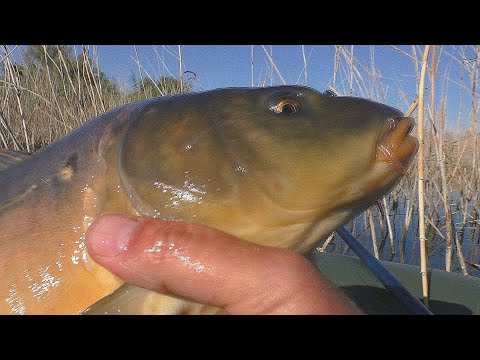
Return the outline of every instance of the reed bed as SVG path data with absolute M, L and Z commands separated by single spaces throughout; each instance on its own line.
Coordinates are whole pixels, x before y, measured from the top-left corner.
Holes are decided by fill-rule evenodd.
M 480 45 L 448 47 L 432 45 L 427 67 L 425 83 L 423 146 L 423 213 L 426 251 L 429 266 L 472 275 L 480 276 L 480 177 L 478 133 L 479 96 L 478 92 L 480 56 Z M 33 152 L 63 136 L 93 117 L 120 105 L 142 98 L 188 92 L 193 90 L 192 77 L 185 71 L 181 46 L 154 47 L 159 62 L 165 69 L 164 54 L 174 59 L 177 65 L 175 69 L 167 68 L 167 75 L 159 77 L 150 74 L 136 48 L 133 59 L 138 72 L 131 74 L 132 84 L 118 84 L 108 79 L 99 67 L 98 49 L 94 46 L 73 47 L 59 46 L 40 46 L 30 47 L 2 46 L 0 50 L 0 147 L 10 148 Z M 416 161 L 395 189 L 379 202 L 383 211 L 374 206 L 346 225 L 379 259 L 420 265 L 419 226 L 418 165 Z M 375 63 L 376 46 L 370 46 L 370 63 L 364 63 L 356 58 L 356 46 L 335 45 L 333 59 L 324 60 L 332 70 L 332 76 L 323 88 L 341 95 L 361 96 L 386 103 L 387 93 L 391 91 L 382 79 L 381 71 Z M 251 45 L 251 62 L 241 66 L 251 66 L 251 86 L 265 86 L 287 83 L 286 71 L 276 60 L 273 46 Z M 448 86 L 457 86 L 461 96 L 472 99 L 469 107 L 460 107 L 455 128 L 447 127 L 448 95 Z M 389 50 L 412 60 L 411 76 L 415 78 L 419 89 L 424 46 L 412 46 L 409 51 L 392 45 Z M 334 234 L 319 245 L 318 250 L 353 255 L 341 239 Z M 319 88 L 316 84 L 310 84 L 309 51 L 305 46 L 297 46 L 303 66 L 298 82 Z M 462 74 L 460 82 L 450 79 L 446 70 L 440 78 L 438 68 L 447 56 L 454 59 Z M 417 97 L 405 95 L 400 88 L 399 95 L 406 109 L 417 102 Z M 260 67 L 260 77 L 253 76 Z M 468 113 L 469 125 L 463 121 Z M 412 116 L 419 117 L 415 110 Z
M 375 206 L 349 223 L 351 229 L 376 256 L 384 260 L 420 265 L 421 261 L 421 252 L 419 227 L 423 227 L 422 232 L 425 237 L 425 248 L 430 267 L 438 268 L 479 276 L 480 235 L 479 198 L 480 190 L 478 127 L 478 69 L 480 58 L 480 46 L 458 47 L 456 60 L 465 75 L 459 85 L 462 94 L 468 90 L 471 99 L 470 124 L 461 128 L 459 124 L 462 113 L 458 115 L 457 126 L 455 130 L 446 131 L 446 115 L 447 97 L 443 91 L 450 80 L 446 77 L 442 78 L 444 88 L 437 103 L 436 98 L 437 69 L 440 62 L 439 53 L 445 55 L 445 47 L 434 45 L 428 66 L 429 76 L 425 85 L 425 126 L 421 129 L 423 137 L 423 151 L 396 188 L 382 200 L 384 214 L 379 214 Z M 346 78 L 343 94 L 351 93 L 352 82 L 357 82 L 361 95 L 381 101 L 382 92 L 372 91 L 365 85 L 365 72 L 351 70 L 351 52 L 348 48 L 339 46 L 334 59 L 334 69 Z M 421 74 L 423 47 L 412 46 L 412 51 L 408 53 L 393 47 L 412 59 L 418 89 L 422 89 Z M 317 250 L 350 254 L 349 249 L 336 234 L 327 245 L 321 244 Z M 420 173 L 424 181 L 419 182 L 419 162 L 422 166 Z M 375 83 L 371 74 L 366 74 Z M 383 89 L 376 84 L 374 89 Z M 417 183 L 421 183 L 420 192 Z M 335 81 L 331 87 L 336 88 Z

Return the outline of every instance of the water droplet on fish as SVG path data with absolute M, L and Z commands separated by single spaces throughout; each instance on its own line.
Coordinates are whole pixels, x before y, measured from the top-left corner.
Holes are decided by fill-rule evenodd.
M 144 252 L 149 253 L 156 253 L 161 252 L 161 248 L 163 244 L 163 242 L 161 241 L 157 241 L 152 247 L 145 250 Z
M 246 173 L 247 171 L 245 167 L 239 165 L 239 167 L 238 165 L 235 169 L 236 172 Z
M 395 127 L 396 126 L 395 121 L 393 118 L 389 118 L 388 117 L 387 122 L 389 126 L 389 130 L 393 130 Z
M 185 146 L 185 149 L 188 150 L 192 149 L 192 145 L 188 144 L 190 145 Z

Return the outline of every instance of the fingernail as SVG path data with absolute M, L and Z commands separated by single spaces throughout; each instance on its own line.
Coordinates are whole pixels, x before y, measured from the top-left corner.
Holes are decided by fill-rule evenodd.
M 87 248 L 89 252 L 102 257 L 114 257 L 128 249 L 128 245 L 138 223 L 138 221 L 127 216 L 115 215 L 105 215 L 95 221 L 89 229 L 86 236 Z

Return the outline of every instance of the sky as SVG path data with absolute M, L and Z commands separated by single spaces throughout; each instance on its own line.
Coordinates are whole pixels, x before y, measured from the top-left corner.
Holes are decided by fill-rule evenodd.
M 365 97 L 384 102 L 405 112 L 415 99 L 417 92 L 415 62 L 412 58 L 412 46 L 366 45 L 344 45 L 339 54 L 340 64 L 334 81 L 335 45 L 279 45 L 269 46 L 255 45 L 253 49 L 253 86 L 290 84 L 306 85 L 322 91 L 334 87 L 340 94 Z M 199 91 L 225 87 L 237 87 L 252 86 L 252 45 L 246 45 L 130 45 L 100 45 L 88 47 L 89 51 L 97 57 L 101 70 L 110 78 L 131 88 L 131 74 L 157 78 L 163 75 L 179 76 L 180 72 L 191 78 L 195 75 L 193 85 L 194 91 Z M 467 126 L 470 122 L 471 111 L 470 82 L 469 75 L 464 71 L 463 75 L 466 83 L 462 86 L 460 60 L 466 55 L 467 60 L 473 57 L 473 47 L 469 47 L 467 54 L 460 54 L 460 46 L 439 46 L 437 56 L 440 60 L 436 85 L 437 100 L 441 97 L 447 98 L 447 124 L 451 127 L 456 126 L 460 111 L 462 125 Z M 355 66 L 352 92 L 350 88 L 351 58 L 348 54 L 353 50 Z M 424 46 L 417 46 L 416 58 L 421 59 Z M 181 53 L 182 63 L 181 70 L 179 64 L 179 48 Z M 82 47 L 78 45 L 74 47 L 80 52 Z
M 352 51 L 352 45 L 344 45 L 345 52 L 340 52 L 340 63 L 336 79 L 336 89 L 340 94 L 367 97 L 387 103 L 405 112 L 417 96 L 415 62 L 412 58 L 412 46 L 364 45 L 353 45 L 354 62 L 356 69 L 352 94 L 350 90 L 350 65 L 348 53 Z M 288 84 L 306 85 L 322 91 L 333 87 L 333 79 L 335 52 L 335 46 L 330 45 L 300 45 L 256 45 L 253 49 L 253 86 L 281 85 L 284 81 Z M 199 91 L 225 87 L 252 86 L 252 45 L 181 45 L 182 72 L 189 71 L 195 73 L 194 89 Z M 157 78 L 162 75 L 179 75 L 179 45 L 141 45 L 137 46 L 117 45 L 101 45 L 97 47 L 100 68 L 110 77 L 131 87 L 129 80 L 132 72 L 138 77 L 140 64 L 142 74 Z M 441 49 L 439 45 L 436 57 L 440 59 L 436 84 L 437 99 L 444 96 L 447 100 L 447 124 L 451 127 L 456 126 L 459 112 L 463 112 L 461 122 L 466 127 L 470 122 L 470 113 L 471 100 L 468 88 L 470 86 L 468 74 L 464 73 L 465 85 L 461 85 L 461 68 L 459 60 L 464 56 L 460 52 L 460 46 L 446 46 Z M 420 61 L 424 46 L 418 46 L 416 56 Z M 376 91 L 372 75 L 374 67 L 378 86 Z M 472 49 L 466 54 L 473 57 Z M 308 76 L 305 79 L 305 62 Z M 271 57 L 277 69 L 273 67 Z M 190 72 L 185 76 L 193 76 Z
M 180 47 L 182 55 L 183 69 L 196 72 L 198 82 L 203 89 L 208 89 L 231 86 L 251 86 L 251 45 L 184 45 Z M 136 49 L 141 64 L 147 72 L 161 74 L 166 70 L 160 61 L 163 60 L 169 70 L 178 75 L 178 46 L 152 46 L 102 45 L 98 47 L 100 63 L 105 72 L 119 80 L 128 81 L 128 75 L 130 71 L 138 72 Z M 326 85 L 331 79 L 335 52 L 334 46 L 317 45 L 304 47 L 305 54 L 307 61 L 307 77 L 308 85 L 319 88 Z M 302 49 L 300 45 L 276 46 L 265 46 L 266 50 L 271 53 L 273 59 L 284 79 L 289 84 L 298 84 L 304 82 Z M 407 74 L 412 72 L 412 61 L 404 56 L 399 56 L 387 47 L 376 47 L 377 62 L 381 65 L 390 61 L 395 61 L 398 66 L 395 70 L 400 74 Z M 271 66 L 262 46 L 258 45 L 254 47 L 254 84 L 257 85 L 270 75 Z M 365 57 L 369 51 L 369 46 L 356 46 L 354 50 L 354 57 Z M 387 67 L 387 76 L 395 75 L 391 68 Z M 282 83 L 275 71 L 275 83 Z

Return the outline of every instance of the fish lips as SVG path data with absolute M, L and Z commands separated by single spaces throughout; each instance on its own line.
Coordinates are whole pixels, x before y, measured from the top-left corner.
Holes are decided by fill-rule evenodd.
M 380 162 L 386 162 L 392 165 L 395 170 L 401 175 L 404 175 L 411 161 L 415 155 L 418 149 L 418 142 L 416 138 L 410 135 L 415 125 L 414 120 L 410 117 L 401 117 L 394 119 L 388 119 L 389 130 L 383 135 L 377 145 L 375 161 Z

